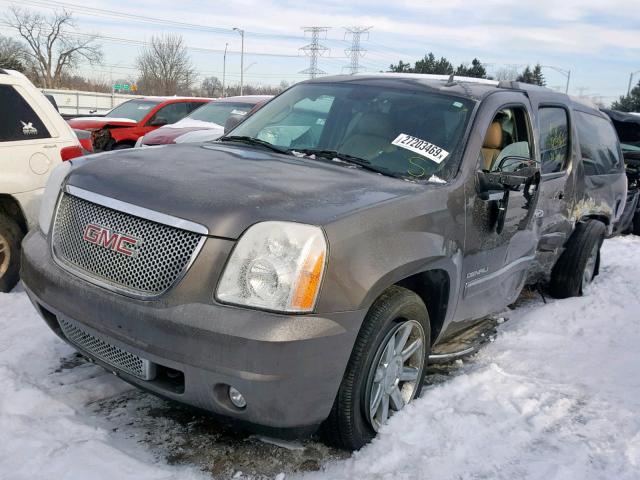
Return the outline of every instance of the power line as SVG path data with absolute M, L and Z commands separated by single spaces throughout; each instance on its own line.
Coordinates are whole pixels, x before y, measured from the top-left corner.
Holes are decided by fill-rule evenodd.
M 304 52 L 304 54 L 310 58 L 310 64 L 309 68 L 302 71 L 300 73 L 308 74 L 310 78 L 314 78 L 318 75 L 327 74 L 324 71 L 319 69 L 317 65 L 319 56 L 323 56 L 329 50 L 326 46 L 319 44 L 320 34 L 323 33 L 325 38 L 329 27 L 303 27 L 304 33 L 311 33 L 311 42 L 299 49 Z
M 345 50 L 345 54 L 351 59 L 350 64 L 347 68 L 349 69 L 351 74 L 357 74 L 360 70 L 359 60 L 366 50 L 360 47 L 361 35 L 366 34 L 368 40 L 369 32 L 373 27 L 369 27 L 345 27 L 345 40 L 350 34 L 352 39 L 351 47 Z

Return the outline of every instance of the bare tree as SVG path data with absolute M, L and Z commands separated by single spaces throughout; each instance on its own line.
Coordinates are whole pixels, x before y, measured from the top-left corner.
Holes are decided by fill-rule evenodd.
M 172 95 L 189 93 L 197 75 L 187 51 L 181 35 L 165 34 L 158 36 L 153 36 L 149 45 L 143 49 L 137 60 L 137 64 L 140 74 L 138 85 L 140 90 L 148 94 L 159 95 Z
M 26 53 L 24 45 L 12 38 L 0 35 L 0 68 L 15 70 L 22 72 L 25 72 L 26 68 L 25 61 Z
M 215 76 L 211 76 L 203 79 L 201 86 L 201 92 L 203 96 L 208 97 L 218 97 L 222 95 L 222 85 L 219 79 Z
M 82 61 L 86 61 L 93 65 L 99 63 L 102 58 L 102 51 L 100 46 L 96 44 L 96 36 L 77 35 L 73 31 L 76 26 L 71 13 L 64 11 L 58 12 L 51 16 L 45 16 L 39 13 L 15 7 L 11 7 L 6 19 L 9 24 L 18 31 L 19 35 L 25 40 L 28 47 L 26 51 L 27 56 L 32 62 L 44 88 L 51 88 L 60 86 L 63 75 L 68 74 Z

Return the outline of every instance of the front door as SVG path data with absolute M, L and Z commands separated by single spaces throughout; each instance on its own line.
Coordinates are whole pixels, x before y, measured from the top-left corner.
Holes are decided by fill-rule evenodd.
M 499 106 L 493 109 L 493 115 L 487 115 L 485 124 L 479 127 L 485 133 L 483 145 L 479 154 L 476 178 L 467 189 L 467 203 L 465 249 L 463 264 L 463 295 L 456 314 L 457 321 L 472 320 L 500 310 L 514 301 L 523 286 L 527 270 L 534 258 L 537 239 L 533 218 L 535 211 L 539 175 L 534 174 L 529 182 L 507 188 L 482 186 L 481 179 L 482 173 L 514 173 L 525 166 L 535 173 L 538 167 L 535 155 L 534 131 L 529 103 L 523 95 L 522 101 Z

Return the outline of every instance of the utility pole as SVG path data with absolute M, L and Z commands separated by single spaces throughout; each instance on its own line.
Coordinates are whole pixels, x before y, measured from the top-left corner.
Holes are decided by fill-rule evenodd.
M 304 54 L 310 58 L 310 67 L 300 72 L 304 74 L 309 74 L 310 78 L 316 78 L 316 76 L 326 74 L 326 73 L 318 68 L 318 57 L 324 55 L 329 50 L 326 46 L 319 44 L 320 34 L 324 34 L 324 38 L 326 38 L 326 33 L 329 28 L 327 27 L 303 27 L 304 33 L 311 33 L 311 43 L 307 44 L 299 49 L 304 52 Z
M 633 72 L 630 75 L 629 79 L 629 83 L 628 87 L 627 96 L 629 96 L 631 91 L 633 78 L 637 73 L 640 73 L 640 70 Z
M 245 31 L 234 26 L 233 30 L 237 31 L 241 36 L 241 69 L 240 90 L 240 94 L 242 97 L 243 93 L 243 89 L 244 63 L 244 37 Z
M 225 88 L 226 68 L 226 60 L 228 44 L 229 43 L 225 43 L 225 47 L 223 61 L 223 69 L 222 90 L 222 95 L 223 99 L 226 95 L 225 94 Z
M 357 74 L 360 70 L 359 60 L 366 50 L 362 49 L 360 45 L 361 37 L 364 33 L 369 38 L 369 32 L 373 27 L 345 27 L 345 41 L 348 35 L 351 35 L 352 41 L 351 47 L 345 50 L 345 54 L 350 58 L 350 65 L 344 68 L 349 68 L 351 74 Z

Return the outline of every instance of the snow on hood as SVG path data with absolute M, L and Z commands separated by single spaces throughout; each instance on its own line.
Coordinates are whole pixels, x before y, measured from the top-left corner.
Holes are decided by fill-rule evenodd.
M 106 123 L 113 122 L 119 122 L 136 124 L 139 123 L 132 119 L 125 118 L 107 117 L 80 117 L 76 118 L 79 120 L 90 121 L 102 121 Z
M 193 143 L 211 141 L 216 140 L 224 134 L 224 128 L 218 125 L 217 128 L 213 128 L 198 130 L 191 131 L 177 137 L 174 141 L 176 143 Z M 216 125 L 215 123 L 210 125 Z
M 224 127 L 220 125 L 213 122 L 209 122 L 198 120 L 193 119 L 186 117 L 185 118 L 173 124 L 168 125 L 161 128 L 191 128 L 195 127 L 202 128 L 211 128 L 224 129 Z

